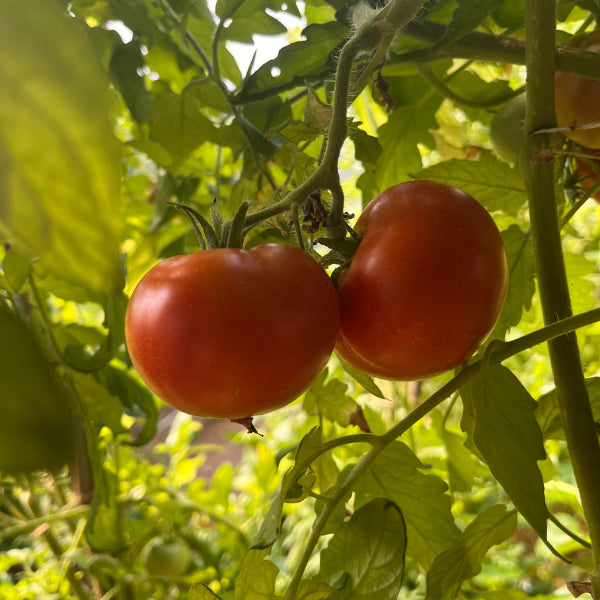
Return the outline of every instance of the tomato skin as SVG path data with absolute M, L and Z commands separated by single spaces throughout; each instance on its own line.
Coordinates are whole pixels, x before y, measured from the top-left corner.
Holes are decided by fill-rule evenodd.
M 598 182 L 598 175 L 593 171 L 591 167 L 582 160 L 574 159 L 578 177 L 578 184 L 585 189 L 589 189 Z M 591 149 L 585 148 L 581 150 L 586 154 L 599 156 L 598 158 L 590 159 L 596 165 L 600 168 L 600 153 Z M 600 190 L 597 190 L 591 197 L 598 202 L 600 202 Z
M 600 81 L 571 73 L 557 72 L 555 79 L 555 107 L 558 127 L 566 127 L 600 121 Z M 600 148 L 600 127 L 591 129 L 583 129 L 564 132 L 565 136 L 582 145 L 591 148 Z M 600 52 L 600 29 L 573 37 L 567 46 L 583 49 L 592 52 Z
M 284 244 L 266 244 L 250 249 L 215 249 L 167 259 L 154 267 L 144 276 L 132 294 L 126 316 L 126 339 L 131 360 L 148 387 L 167 403 L 180 410 L 198 416 L 218 418 L 240 419 L 276 409 L 294 400 L 308 388 L 329 360 L 339 329 L 339 312 L 335 290 L 327 274 L 315 260 L 297 247 Z
M 389 188 L 372 200 L 358 220 L 355 229 L 363 238 L 347 271 L 343 273 L 338 283 L 341 323 L 340 337 L 336 345 L 336 353 L 353 366 L 373 376 L 397 380 L 418 380 L 435 375 L 461 365 L 488 336 L 498 319 L 508 287 L 508 264 L 504 244 L 494 221 L 481 205 L 466 193 L 451 186 L 431 181 L 409 181 Z

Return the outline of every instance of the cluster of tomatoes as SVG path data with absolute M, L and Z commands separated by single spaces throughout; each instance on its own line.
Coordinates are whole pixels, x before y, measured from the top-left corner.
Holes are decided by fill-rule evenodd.
M 335 351 L 341 359 L 369 375 L 396 380 L 423 379 L 453 368 L 466 361 L 492 331 L 500 313 L 508 285 L 508 265 L 503 241 L 493 219 L 475 199 L 457 188 L 431 181 L 410 181 L 391 187 L 371 200 L 354 227 L 361 240 L 348 268 L 341 275 L 336 287 L 318 261 L 298 247 L 286 244 L 265 244 L 248 250 L 231 248 L 215 249 L 166 259 L 147 272 L 133 292 L 126 316 L 126 338 L 130 357 L 140 376 L 157 395 L 173 407 L 193 415 L 238 420 L 276 409 L 294 400 L 309 388 Z

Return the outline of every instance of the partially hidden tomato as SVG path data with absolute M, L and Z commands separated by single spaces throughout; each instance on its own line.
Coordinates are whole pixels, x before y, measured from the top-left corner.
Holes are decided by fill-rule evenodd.
M 460 365 L 483 343 L 497 322 L 507 292 L 508 278 L 507 256 L 501 236 L 492 218 L 480 204 L 465 192 L 451 186 L 431 181 L 410 181 L 388 188 L 370 202 L 354 226 L 362 239 L 349 267 L 341 276 L 338 284 L 341 324 L 340 336 L 336 345 L 336 353 L 351 365 L 373 376 L 395 380 L 415 380 L 432 376 Z
M 165 402 L 182 411 L 198 416 L 219 418 L 240 419 L 276 409 L 294 400 L 308 388 L 326 364 L 332 352 L 339 328 L 339 312 L 335 289 L 326 272 L 312 257 L 297 247 L 275 243 L 262 245 L 249 249 L 215 249 L 167 259 L 152 268 L 141 280 L 132 294 L 126 316 L 126 342 L 131 359 L 142 380 Z
M 557 124 L 561 127 L 571 127 L 600 121 L 600 80 L 594 79 L 571 73 L 563 72 L 557 72 L 555 82 L 555 97 Z M 567 137 L 584 146 L 591 148 L 600 148 L 600 128 L 592 128 L 588 129 L 575 129 L 564 132 Z M 570 41 L 568 46 L 594 52 L 600 52 L 600 30 L 574 36 Z
M 583 160 L 576 158 L 575 157 L 574 162 L 577 178 L 577 183 L 583 188 L 587 190 L 593 186 L 598 182 L 598 174 Z M 587 160 L 591 161 L 600 171 L 600 152 L 590 149 L 583 148 L 582 151 L 585 155 L 591 156 Z M 598 202 L 600 202 L 600 189 L 593 193 L 591 197 Z
M 186 541 L 181 538 L 164 538 L 159 536 L 152 539 L 146 544 L 142 550 L 141 555 L 142 560 L 146 569 L 150 575 L 168 577 L 176 577 L 185 574 L 189 567 L 191 562 L 191 551 L 189 546 Z
M 525 128 L 524 123 L 526 108 L 526 95 L 522 94 L 512 99 L 499 109 L 492 119 L 489 130 L 490 140 L 497 155 L 503 160 L 509 163 L 513 164 L 517 163 L 524 141 L 524 132 Z

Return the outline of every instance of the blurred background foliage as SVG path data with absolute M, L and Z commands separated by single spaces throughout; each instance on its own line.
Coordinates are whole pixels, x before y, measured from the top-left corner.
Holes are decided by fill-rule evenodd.
M 237 425 L 201 420 L 175 413 L 150 394 L 132 369 L 123 342 L 123 316 L 128 296 L 141 276 L 162 258 L 201 249 L 185 215 L 164 200 L 188 204 L 210 218 L 212 206 L 229 219 L 243 201 L 252 200 L 252 211 L 274 204 L 315 170 L 328 124 L 336 56 L 356 23 L 370 15 L 372 6 L 337 0 L 217 0 L 87 0 L 32 2 L 4 0 L 0 6 L 0 71 L 6 90 L 0 97 L 1 238 L 0 307 L 0 599 L 109 598 L 187 598 L 193 584 L 202 584 L 224 599 L 245 597 L 243 581 L 233 593 L 246 550 L 256 539 L 301 439 L 319 425 L 323 441 L 362 431 L 383 433 L 449 378 L 449 374 L 421 383 L 391 383 L 350 376 L 335 357 L 310 391 L 290 406 L 255 420 L 262 437 L 248 435 Z M 349 212 L 356 214 L 379 190 L 411 177 L 449 182 L 474 195 L 493 215 L 505 238 L 511 262 L 511 290 L 494 338 L 513 338 L 543 326 L 533 273 L 524 186 L 518 169 L 495 156 L 488 133 L 492 117 L 526 83 L 523 64 L 524 2 L 508 0 L 479 3 L 476 10 L 459 0 L 430 0 L 418 21 L 396 40 L 382 70 L 355 100 L 339 167 Z M 431 526 L 451 528 L 437 540 L 427 537 L 408 550 L 400 599 L 426 599 L 427 566 L 473 521 L 495 505 L 513 506 L 485 463 L 464 445 L 460 400 L 454 396 L 414 425 L 400 440 L 422 461 L 417 473 L 432 475 Z M 520 516 L 517 525 L 486 554 L 455 597 L 510 600 L 570 597 L 564 585 L 590 568 L 589 550 L 551 521 L 547 540 L 569 563 L 554 555 Z M 538 405 L 536 416 L 543 432 L 547 458 L 539 463 L 549 510 L 575 537 L 585 538 L 585 525 L 551 391 L 552 380 L 545 347 L 537 346 L 506 361 Z M 324 498 L 365 451 L 365 444 L 345 444 L 323 455 L 312 464 L 312 482 L 283 507 L 282 529 L 269 556 L 280 572 L 275 589 L 284 590 Z M 564 245 L 575 313 L 598 305 L 599 206 L 589 200 L 564 227 Z M 558 1 L 558 37 L 591 28 L 600 14 L 596 1 Z M 579 341 L 596 414 L 600 414 L 598 324 L 581 330 Z M 247 233 L 246 246 L 272 241 L 296 243 L 292 214 L 276 214 Z M 557 174 L 564 214 L 584 196 L 567 158 Z M 148 543 L 178 553 L 173 571 L 157 573 Z M 324 548 L 346 516 L 344 507 L 333 515 L 321 543 Z M 455 524 L 435 520 L 438 500 L 451 514 Z M 308 575 L 319 572 L 317 555 L 308 563 Z M 495 36 L 507 36 L 512 41 L 499 50 Z

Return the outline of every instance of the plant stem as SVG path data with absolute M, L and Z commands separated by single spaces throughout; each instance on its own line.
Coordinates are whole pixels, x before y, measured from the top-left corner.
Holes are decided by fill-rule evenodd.
M 320 449 L 319 455 L 341 445 L 353 443 L 367 443 L 372 446 L 352 469 L 342 485 L 328 501 L 314 523 L 308 540 L 284 596 L 285 600 L 294 600 L 304 571 L 319 540 L 323 529 L 336 506 L 341 502 L 352 489 L 353 484 L 365 474 L 371 464 L 384 449 L 440 404 L 455 393 L 487 365 L 500 363 L 508 358 L 534 346 L 565 335 L 577 328 L 600 321 L 600 307 L 549 325 L 510 342 L 501 343 L 494 348 L 490 346 L 482 358 L 462 369 L 459 373 L 420 404 L 403 419 L 382 435 L 360 434 L 345 436 L 326 442 Z M 319 456 L 308 457 L 305 465 L 300 465 L 299 472 Z
M 587 391 L 575 332 L 552 339 L 547 343 L 566 440 L 587 523 L 592 549 L 593 569 L 591 580 L 594 598 L 600 598 L 600 447 Z M 533 244 L 540 296 L 545 322 L 551 323 L 571 316 L 572 312 L 562 250 L 559 223 L 554 191 L 554 159 L 548 135 L 530 135 L 527 139 L 522 160 L 528 196 Z M 551 59 L 554 55 L 555 23 L 554 4 L 550 5 L 546 0 L 527 0 L 526 11 L 528 94 L 525 128 L 529 132 L 555 126 L 554 103 L 554 65 Z

